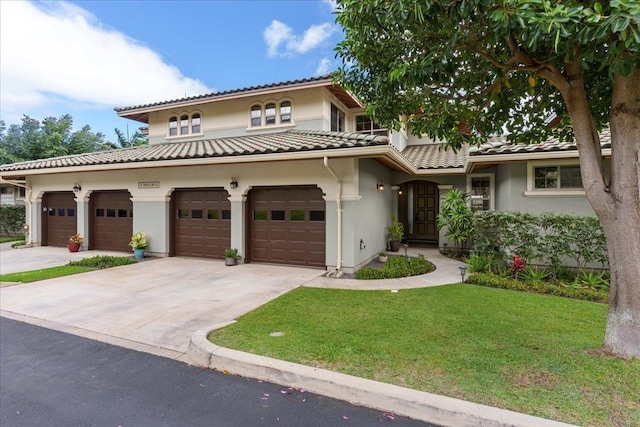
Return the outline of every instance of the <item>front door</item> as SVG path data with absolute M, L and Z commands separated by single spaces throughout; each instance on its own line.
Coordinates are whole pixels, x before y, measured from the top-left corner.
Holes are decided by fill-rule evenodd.
M 403 184 L 402 189 L 404 197 L 399 198 L 406 203 L 403 210 L 406 212 L 407 218 L 405 225 L 405 233 L 410 240 L 437 243 L 439 235 L 436 222 L 438 211 L 438 188 L 436 183 L 425 181 L 415 181 Z

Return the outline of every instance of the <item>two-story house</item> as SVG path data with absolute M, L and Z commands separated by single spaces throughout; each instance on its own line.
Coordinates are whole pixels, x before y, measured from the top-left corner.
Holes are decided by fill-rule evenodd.
M 150 252 L 160 256 L 223 257 L 225 248 L 237 248 L 245 262 L 277 263 L 325 268 L 333 273 L 355 271 L 387 246 L 386 228 L 392 215 L 400 217 L 410 243 L 442 244 L 444 235 L 435 228 L 440 197 L 453 187 L 470 191 L 475 208 L 592 213 L 580 184 L 576 145 L 552 141 L 530 146 L 512 145 L 498 139 L 481 147 L 452 152 L 427 139 L 415 137 L 406 132 L 387 132 L 368 117 L 357 98 L 332 82 L 332 75 L 317 77 L 116 109 L 118 115 L 148 126 L 149 146 L 145 146 L 5 165 L 0 167 L 0 177 L 7 182 L 22 180 L 28 187 L 27 207 L 32 243 L 43 245 L 64 245 L 71 234 L 81 232 L 89 249 L 126 250 L 131 234 L 145 230 L 150 242 Z

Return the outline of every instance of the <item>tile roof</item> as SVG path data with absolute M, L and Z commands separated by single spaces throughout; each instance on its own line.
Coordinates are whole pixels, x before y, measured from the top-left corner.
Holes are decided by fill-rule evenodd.
M 326 80 L 330 81 L 333 77 L 333 74 L 327 74 L 316 77 L 301 79 L 255 86 L 205 94 L 177 99 L 163 101 L 133 106 L 119 107 L 113 109 L 117 112 L 120 113 L 138 109 L 161 106 L 191 101 L 212 99 L 225 96 L 276 88 L 296 85 L 308 83 L 320 82 Z
M 412 145 L 408 146 L 402 151 L 402 155 L 418 169 L 437 169 L 464 168 L 467 155 L 467 147 L 463 146 L 456 154 L 451 148 L 445 148 L 444 144 L 435 144 Z
M 543 142 L 536 144 L 510 143 L 504 138 L 499 138 L 490 141 L 477 147 L 473 147 L 468 150 L 468 156 L 507 154 L 544 153 L 549 153 L 563 151 L 573 151 L 577 150 L 576 142 L 561 142 L 556 138 L 550 138 Z M 609 128 L 600 132 L 600 140 L 602 148 L 611 148 L 611 136 Z
M 291 129 L 284 132 L 185 142 L 174 142 L 60 157 L 4 165 L 0 166 L 0 171 L 6 172 L 80 166 L 89 166 L 128 163 L 150 162 L 168 160 L 191 159 L 294 152 L 373 146 L 389 145 L 389 137 L 363 134 Z

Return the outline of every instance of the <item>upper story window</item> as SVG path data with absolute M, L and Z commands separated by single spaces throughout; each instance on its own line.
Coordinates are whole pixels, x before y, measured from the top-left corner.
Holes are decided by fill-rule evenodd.
M 201 113 L 193 113 L 190 115 L 185 113 L 178 116 L 170 116 L 168 123 L 168 136 L 172 136 L 198 134 L 202 134 L 202 122 Z
M 345 132 L 345 113 L 332 103 L 331 106 L 331 131 L 340 132 Z
M 283 123 L 290 123 L 291 121 L 291 117 L 292 109 L 291 102 L 287 101 L 283 101 L 285 102 L 280 103 L 280 122 Z
M 265 119 L 266 125 L 275 125 L 276 123 L 276 104 L 274 103 L 270 103 L 265 106 Z
M 195 113 L 192 115 L 191 122 L 191 132 L 195 134 L 201 132 L 201 116 L 199 113 Z
M 169 119 L 169 136 L 175 136 L 177 135 L 178 127 L 178 118 L 174 116 Z
M 366 134 L 377 135 L 388 136 L 388 130 L 381 127 L 378 123 L 374 122 L 371 118 L 365 115 L 356 116 L 356 133 L 362 133 Z
M 555 161 L 531 162 L 527 164 L 527 190 L 525 195 L 530 196 L 540 195 L 544 196 L 553 195 L 584 195 L 584 191 L 580 171 L 580 167 L 576 160 L 559 160 Z
M 289 101 L 283 101 L 279 103 L 270 102 L 263 106 L 259 104 L 253 105 L 250 112 L 250 123 L 251 127 L 272 126 L 277 125 L 290 124 L 292 121 L 292 103 Z

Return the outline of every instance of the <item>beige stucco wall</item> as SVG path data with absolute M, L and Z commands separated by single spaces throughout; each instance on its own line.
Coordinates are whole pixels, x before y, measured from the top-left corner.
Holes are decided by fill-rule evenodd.
M 350 111 L 325 88 L 309 88 L 256 96 L 212 102 L 196 106 L 178 107 L 149 113 L 149 140 L 150 144 L 169 142 L 174 141 L 178 142 L 205 139 L 239 136 L 260 133 L 281 131 L 292 128 L 316 130 L 330 130 L 330 103 L 332 102 L 340 106 L 347 114 L 347 130 L 352 131 L 355 127 L 353 116 L 355 112 Z M 249 119 L 251 106 L 258 104 L 263 106 L 271 102 L 278 104 L 284 100 L 292 101 L 292 123 L 288 124 L 256 127 L 251 127 Z M 198 111 L 202 116 L 202 127 L 203 133 L 198 135 L 167 137 L 168 129 L 168 120 L 172 115 L 191 114 Z

